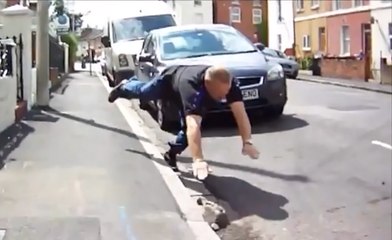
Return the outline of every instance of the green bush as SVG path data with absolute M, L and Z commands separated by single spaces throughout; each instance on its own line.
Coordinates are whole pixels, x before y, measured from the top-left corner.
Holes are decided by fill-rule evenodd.
M 61 41 L 65 43 L 69 46 L 69 66 L 72 71 L 73 69 L 74 62 L 76 58 L 76 54 L 78 49 L 78 38 L 73 33 L 69 33 L 61 36 Z
M 309 69 L 312 64 L 312 58 L 308 57 L 300 59 L 299 58 L 299 63 L 301 70 L 309 70 Z

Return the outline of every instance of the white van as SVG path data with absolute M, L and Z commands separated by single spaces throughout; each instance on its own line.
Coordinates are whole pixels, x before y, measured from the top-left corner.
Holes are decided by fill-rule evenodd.
M 101 39 L 104 48 L 105 55 L 106 73 L 110 86 L 114 86 L 122 80 L 133 76 L 135 72 L 136 55 L 140 52 L 144 38 L 151 30 L 173 26 L 177 26 L 174 13 L 170 7 L 163 1 L 123 1 L 124 5 L 118 6 L 116 10 L 110 9 L 111 13 L 104 29 L 104 35 Z

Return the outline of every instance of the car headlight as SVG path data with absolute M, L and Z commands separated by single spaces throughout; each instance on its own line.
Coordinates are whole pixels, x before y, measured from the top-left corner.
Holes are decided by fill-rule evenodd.
M 128 62 L 127 56 L 124 54 L 120 54 L 119 57 L 119 66 L 121 67 L 125 67 L 129 65 Z
M 271 81 L 278 80 L 284 78 L 284 72 L 282 67 L 279 63 L 278 65 L 276 65 L 269 70 L 267 76 L 267 80 Z

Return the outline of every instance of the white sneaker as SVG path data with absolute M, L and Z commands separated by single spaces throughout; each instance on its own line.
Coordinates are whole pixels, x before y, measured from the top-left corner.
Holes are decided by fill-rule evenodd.
M 193 175 L 199 180 L 204 180 L 207 178 L 210 171 L 209 167 L 208 166 L 207 162 L 203 161 L 199 161 L 192 163 L 192 165 Z

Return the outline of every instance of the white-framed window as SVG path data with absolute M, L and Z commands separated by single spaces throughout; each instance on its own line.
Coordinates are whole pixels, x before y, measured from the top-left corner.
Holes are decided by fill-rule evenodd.
M 352 6 L 355 7 L 363 6 L 364 5 L 364 1 L 362 0 L 353 0 L 353 2 Z
M 241 8 L 239 7 L 230 7 L 230 18 L 231 22 L 238 23 L 242 22 L 241 21 Z
M 311 8 L 314 9 L 319 7 L 319 5 L 320 1 L 318 0 L 311 0 Z
M 262 22 L 262 10 L 257 8 L 253 8 L 255 9 L 252 9 L 252 20 L 253 24 L 258 24 Z
M 282 51 L 282 35 L 280 34 L 277 35 L 278 49 L 280 51 Z
M 343 25 L 341 28 L 341 42 L 340 51 L 341 55 L 349 55 L 350 53 L 350 41 L 349 26 Z
M 388 25 L 389 39 L 390 48 L 392 51 L 392 23 L 391 21 Z
M 333 0 L 333 10 L 337 10 L 342 9 L 342 4 L 341 0 Z
M 194 0 L 194 6 L 201 6 L 202 4 L 202 0 Z
M 296 7 L 296 11 L 300 11 L 304 9 L 304 0 L 297 0 L 295 1 Z
M 253 0 L 253 6 L 256 7 L 261 7 L 262 5 L 261 4 L 261 0 Z
M 303 38 L 302 49 L 305 50 L 309 50 L 311 49 L 310 42 L 310 36 L 308 35 L 304 35 Z

